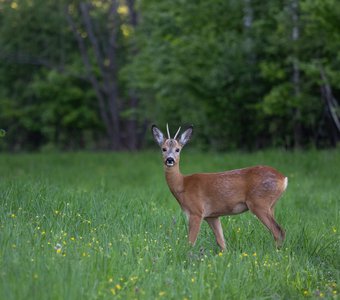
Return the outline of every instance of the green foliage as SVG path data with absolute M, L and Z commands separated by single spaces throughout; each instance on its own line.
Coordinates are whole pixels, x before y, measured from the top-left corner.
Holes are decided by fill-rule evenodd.
M 43 112 L 40 116 L 43 127 L 40 128 L 47 140 L 53 141 L 55 145 L 59 145 L 62 147 L 72 147 L 72 143 L 76 145 L 84 146 L 84 142 L 91 146 L 91 140 L 84 141 L 87 132 L 93 135 L 102 129 L 96 111 L 96 107 L 93 100 L 94 96 L 88 85 L 84 82 L 78 81 L 61 74 L 54 71 L 51 71 L 36 78 L 32 83 L 31 88 L 32 96 L 38 98 L 41 106 L 39 110 Z
M 136 140 L 144 137 L 148 123 L 177 125 L 194 124 L 197 129 L 196 142 L 199 147 L 219 150 L 239 148 L 248 149 L 276 146 L 287 147 L 317 145 L 335 145 L 339 138 L 321 92 L 325 84 L 319 73 L 323 71 L 335 99 L 340 99 L 340 54 L 339 6 L 336 0 L 252 1 L 216 1 L 148 0 L 136 2 L 137 24 L 131 24 L 132 14 L 125 1 L 118 1 L 116 20 L 108 18 L 110 1 L 94 1 L 90 13 L 98 43 L 98 50 L 105 58 L 100 66 L 78 7 L 82 1 L 4 1 L 0 3 L 0 124 L 8 133 L 0 149 L 21 150 L 41 149 L 45 147 L 70 149 L 102 147 L 104 136 L 108 131 L 122 143 L 128 144 L 134 132 Z M 93 85 L 84 80 L 90 81 L 76 40 L 66 16 L 66 9 L 74 19 L 79 35 L 88 51 L 91 72 L 100 87 L 95 92 Z M 110 111 L 110 104 L 106 103 L 104 109 L 99 110 L 98 93 L 104 95 L 105 101 L 113 92 L 118 92 L 115 96 L 116 106 L 111 120 L 103 122 L 105 113 Z M 114 59 L 107 53 L 110 46 L 107 42 L 113 29 L 117 30 Z M 117 119 L 115 127 L 108 130 Z M 299 33 L 294 39 L 293 32 Z
M 340 156 L 338 151 L 312 152 L 296 152 L 267 151 L 251 154 L 229 153 L 224 155 L 213 153 L 197 153 L 183 152 L 182 162 L 184 174 L 199 171 L 210 172 L 247 166 L 259 163 L 272 165 L 289 177 L 289 187 L 276 206 L 276 216 L 280 224 L 286 229 L 287 239 L 281 251 L 275 248 L 273 238 L 265 227 L 250 213 L 221 218 L 227 243 L 227 252 L 219 254 L 211 229 L 203 223 L 196 247 L 190 247 L 187 242 L 187 221 L 165 183 L 159 153 L 70 154 L 0 155 L 0 194 L 0 268 L 0 299 L 7 299 L 120 299 L 294 299 L 335 299 L 339 289 L 339 219 L 338 198 L 340 187 L 338 183 Z
M 140 92 L 148 118 L 173 123 L 184 123 L 190 120 L 200 128 L 199 138 L 200 142 L 216 149 L 239 147 L 248 148 L 265 146 L 271 144 L 291 147 L 294 143 L 294 131 L 297 124 L 302 128 L 303 144 L 315 143 L 316 130 L 322 126 L 321 120 L 324 109 L 324 104 L 320 94 L 320 66 L 326 69 L 328 79 L 332 82 L 333 92 L 336 96 L 339 92 L 338 82 L 333 84 L 333 76 L 338 76 L 338 72 L 331 71 L 338 69 L 339 59 L 338 55 L 339 31 L 334 25 L 337 21 L 338 15 L 330 11 L 336 5 L 334 1 L 297 1 L 298 5 L 297 11 L 299 36 L 297 40 L 292 40 L 293 27 L 291 1 L 274 1 L 264 4 L 260 2 L 216 1 L 159 1 L 147 0 L 141 7 L 142 20 L 137 33 L 139 40 L 139 52 L 127 69 L 128 74 L 134 73 L 129 83 Z M 299 82 L 293 83 L 295 61 L 299 72 Z M 329 46 L 328 39 L 333 39 L 334 46 Z M 246 24 L 246 17 L 251 20 Z
M 81 64 L 72 36 L 68 29 L 64 14 L 64 6 L 63 2 L 37 1 L 22 1 L 14 6 L 10 2 L 1 4 L 1 16 L 0 43 L 2 50 L 0 54 L 0 116 L 0 122 L 8 133 L 5 143 L 0 144 L 0 149 L 13 150 L 62 149 L 87 148 L 94 147 L 96 142 L 103 136 L 103 127 L 99 119 L 94 94 L 87 82 L 76 76 L 85 69 Z
M 249 86 L 249 81 L 253 80 L 253 75 L 249 75 L 251 66 L 244 64 L 248 57 L 248 48 L 244 45 L 243 34 L 236 31 L 241 24 L 239 17 L 241 10 L 240 4 L 221 1 L 212 3 L 208 2 L 156 1 L 145 1 L 142 8 L 143 20 L 138 33 L 140 50 L 133 62 L 128 67 L 135 77 L 129 82 L 141 93 L 145 109 L 150 119 L 156 119 L 163 123 L 184 123 L 189 120 L 200 128 L 200 133 L 203 140 L 207 140 L 218 148 L 233 147 L 235 143 L 239 146 L 243 128 L 233 124 L 248 120 L 251 106 L 257 87 Z M 229 11 L 229 18 L 225 18 L 219 11 Z M 247 84 L 249 89 L 242 88 L 242 84 Z M 223 129 L 233 127 L 233 131 Z
M 68 149 L 87 146 L 88 147 L 94 146 L 94 142 L 98 140 L 95 133 L 100 136 L 103 129 L 98 117 L 96 110 L 93 93 L 86 82 L 52 71 L 38 71 L 25 88 L 25 92 L 20 100 L 15 97 L 11 99 L 0 98 L 0 104 L 3 109 L 0 112 L 0 121 L 7 126 L 9 148 L 19 150 L 23 147 L 27 149 L 35 149 L 44 145 L 50 148 Z

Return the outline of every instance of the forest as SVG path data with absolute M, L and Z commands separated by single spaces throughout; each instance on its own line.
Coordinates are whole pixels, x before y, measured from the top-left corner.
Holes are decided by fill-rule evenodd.
M 173 132 L 179 127 L 193 124 L 196 130 L 194 143 L 197 148 L 220 151 L 237 149 L 252 150 L 275 147 L 286 149 L 336 147 L 340 137 L 340 7 L 336 0 L 274 0 L 270 1 L 248 0 L 195 0 L 70 0 L 49 1 L 45 0 L 0 0 L 0 150 L 14 152 L 29 151 L 113 150 L 118 151 L 144 149 L 151 143 L 150 125 L 154 123 L 163 128 L 167 122 Z

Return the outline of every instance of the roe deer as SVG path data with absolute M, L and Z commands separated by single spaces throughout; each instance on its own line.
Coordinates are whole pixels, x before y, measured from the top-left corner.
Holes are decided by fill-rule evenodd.
M 170 190 L 187 216 L 189 221 L 189 243 L 193 245 L 195 244 L 202 220 L 205 220 L 210 226 L 221 249 L 225 250 L 225 242 L 219 216 L 238 214 L 249 210 L 256 215 L 271 232 L 276 242 L 277 246 L 281 245 L 285 238 L 285 232 L 274 219 L 274 206 L 277 201 L 286 188 L 288 183 L 288 178 L 283 175 L 273 168 L 266 166 L 257 166 L 234 170 L 217 173 L 200 173 L 185 176 L 181 174 L 179 167 L 180 153 L 184 145 L 190 140 L 194 128 L 191 126 L 176 140 L 180 127 L 173 139 L 170 135 L 167 124 L 168 138 L 165 138 L 162 132 L 154 125 L 151 126 L 152 133 L 154 138 L 162 150 L 163 156 L 164 168 L 166 180 Z

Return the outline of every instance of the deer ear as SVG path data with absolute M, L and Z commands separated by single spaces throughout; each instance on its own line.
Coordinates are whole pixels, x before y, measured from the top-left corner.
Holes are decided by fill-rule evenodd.
M 158 129 L 156 125 L 152 125 L 151 130 L 154 138 L 157 143 L 161 146 L 164 142 L 164 136 L 162 132 Z
M 183 146 L 190 140 L 193 132 L 193 126 L 191 125 L 187 130 L 183 132 L 179 140 L 179 144 L 180 142 L 181 146 Z

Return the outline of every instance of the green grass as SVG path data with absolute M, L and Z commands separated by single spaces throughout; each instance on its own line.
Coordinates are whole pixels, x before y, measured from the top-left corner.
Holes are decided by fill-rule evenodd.
M 265 299 L 336 298 L 339 291 L 340 245 L 339 237 L 340 159 L 340 151 L 306 152 L 291 152 L 269 151 L 250 154 L 240 153 L 217 154 L 192 152 L 188 149 L 182 156 L 182 172 L 186 174 L 200 171 L 213 172 L 259 164 L 272 165 L 289 177 L 289 187 L 276 206 L 277 221 L 286 229 L 287 238 L 282 250 L 276 250 L 272 237 L 260 222 L 249 212 L 237 216 L 223 217 L 222 222 L 228 250 L 222 254 L 215 243 L 213 235 L 207 224 L 203 224 L 195 247 L 190 247 L 187 242 L 186 219 L 166 186 L 159 152 L 128 153 L 26 154 L 0 156 L 0 299 L 207 299 Z

